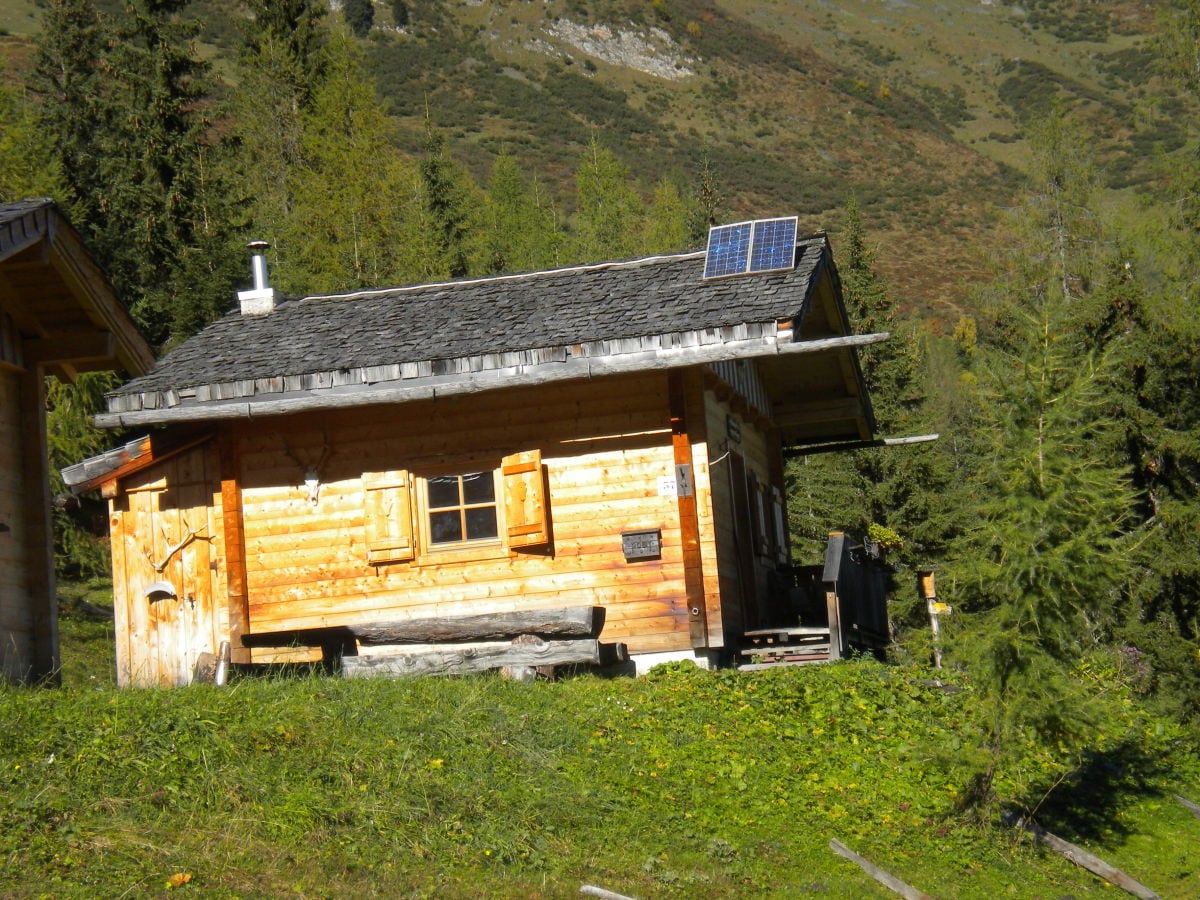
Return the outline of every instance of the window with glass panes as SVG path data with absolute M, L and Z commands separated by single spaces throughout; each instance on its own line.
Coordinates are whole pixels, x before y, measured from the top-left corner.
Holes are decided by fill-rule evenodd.
M 430 476 L 425 478 L 430 547 L 466 542 L 499 539 L 496 480 L 494 471 Z

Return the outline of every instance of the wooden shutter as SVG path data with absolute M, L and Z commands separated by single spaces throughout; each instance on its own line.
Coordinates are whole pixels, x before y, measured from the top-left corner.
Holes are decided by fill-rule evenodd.
M 505 510 L 505 518 L 508 546 L 515 549 L 550 546 L 550 516 L 545 487 L 545 478 L 539 450 L 531 450 L 504 457 L 502 461 L 502 474 Z
M 364 520 L 368 559 L 371 564 L 412 561 L 415 557 L 415 545 L 412 515 L 412 476 L 405 469 L 378 473 L 364 473 L 363 480 L 365 508 Z

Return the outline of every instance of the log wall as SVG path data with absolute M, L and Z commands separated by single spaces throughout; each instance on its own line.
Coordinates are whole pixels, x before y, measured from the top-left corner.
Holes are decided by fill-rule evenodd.
M 243 630 L 257 648 L 242 660 L 266 658 L 258 646 L 264 635 L 449 615 L 484 615 L 517 609 L 601 605 L 608 611 L 602 641 L 625 643 L 632 653 L 687 650 L 694 647 L 678 501 L 671 488 L 675 474 L 667 374 L 655 373 L 403 405 L 265 420 L 228 428 L 218 439 L 151 466 L 123 481 L 111 513 L 120 684 L 187 684 L 199 653 L 214 652 L 231 633 L 230 579 L 238 565 L 224 538 L 232 518 L 222 509 L 222 488 L 240 498 L 248 614 Z M 388 506 L 368 494 L 377 484 L 406 483 L 394 473 L 431 474 L 446 468 L 499 468 L 502 457 L 540 452 L 549 514 L 550 544 L 515 549 L 502 543 L 433 551 L 418 548 L 412 561 L 371 563 L 367 517 Z M 705 441 L 691 441 L 702 596 L 709 646 L 721 647 L 719 584 L 714 520 Z M 659 531 L 661 557 L 627 562 L 621 540 L 625 531 Z M 144 588 L 158 580 L 170 582 L 180 596 L 148 600 Z M 693 380 L 696 402 L 689 405 L 700 435 L 706 418 L 698 380 Z M 168 552 L 192 531 L 199 534 L 183 548 Z M 237 460 L 222 471 L 221 451 Z
M 240 447 L 251 634 L 447 614 L 467 615 L 536 606 L 602 605 L 609 609 L 603 640 L 627 642 L 632 652 L 684 649 L 689 646 L 676 497 L 660 494 L 660 480 L 674 475 L 664 376 L 654 375 L 408 405 L 356 414 L 338 414 L 271 432 L 261 430 L 243 437 Z M 501 455 L 540 449 L 549 489 L 553 552 L 508 552 L 503 548 L 421 553 L 414 562 L 370 565 L 364 544 L 363 473 L 405 469 L 417 473 L 446 464 L 498 466 Z M 662 558 L 628 563 L 622 553 L 622 531 L 655 529 L 662 531 Z M 315 504 L 304 482 L 306 471 L 324 458 Z

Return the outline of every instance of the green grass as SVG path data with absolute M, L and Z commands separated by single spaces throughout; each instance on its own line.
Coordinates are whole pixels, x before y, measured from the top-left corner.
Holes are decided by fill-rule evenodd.
M 67 675 L 63 690 L 0 689 L 0 896 L 145 896 L 194 892 L 208 896 L 568 897 L 586 882 L 639 897 L 886 897 L 882 889 L 827 848 L 833 836 L 912 884 L 936 896 L 1117 896 L 1116 890 L 1006 831 L 964 824 L 950 814 L 973 740 L 963 720 L 971 691 L 944 692 L 923 669 L 858 662 L 747 674 L 665 666 L 641 679 L 581 678 L 522 686 L 496 678 L 348 681 L 317 675 L 236 678 L 228 687 L 121 692 L 91 676 L 103 662 L 91 623 L 63 622 L 67 672 L 80 659 L 85 676 Z M 1200 874 L 1187 859 L 1200 835 L 1200 823 L 1168 795 L 1200 795 L 1200 766 L 1177 727 L 1149 716 L 1116 687 L 1103 695 L 1108 725 L 1086 757 L 1088 780 L 1066 778 L 1043 807 L 1047 824 L 1171 897 L 1200 896 Z M 1011 771 L 1003 789 L 1014 800 L 1036 799 L 1069 772 L 1063 760 L 1030 756 Z

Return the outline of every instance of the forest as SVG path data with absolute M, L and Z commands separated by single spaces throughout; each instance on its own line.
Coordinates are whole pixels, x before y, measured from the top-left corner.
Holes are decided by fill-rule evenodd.
M 956 314 L 922 318 L 899 304 L 868 228 L 870 198 L 843 197 L 833 246 L 856 331 L 891 331 L 891 340 L 861 353 L 881 435 L 941 434 L 933 444 L 807 456 L 789 461 L 789 520 L 797 561 L 815 561 L 831 529 L 867 534 L 888 549 L 897 660 L 925 660 L 931 647 L 925 607 L 913 588 L 916 570 L 936 569 L 941 596 L 955 608 L 943 636 L 948 663 L 972 673 L 983 729 L 972 799 L 986 805 L 1012 748 L 1030 740 L 1072 747 L 1094 727 L 1088 683 L 1076 677 L 1079 665 L 1102 658 L 1152 707 L 1200 734 L 1200 172 L 1194 119 L 1184 121 L 1182 145 L 1137 160 L 1147 174 L 1116 203 L 1089 119 L 1051 100 L 1021 126 L 1030 153 L 1014 201 L 996 213 Z M 151 343 L 163 353 L 226 311 L 247 276 L 246 241 L 268 240 L 273 281 L 285 292 L 309 294 L 529 270 L 703 246 L 707 230 L 737 213 L 717 166 L 707 156 L 652 180 L 635 174 L 614 148 L 623 138 L 600 128 L 572 146 L 569 173 L 538 171 L 517 144 L 501 147 L 483 168 L 458 154 L 453 128 L 424 103 L 420 146 L 402 140 L 368 63 L 373 5 L 346 1 L 333 13 L 317 0 L 250 0 L 222 79 L 195 49 L 202 27 L 186 0 L 47 0 L 29 67 L 0 88 L 0 200 L 52 196 L 67 210 Z M 1200 1 L 1165 3 L 1145 47 L 1164 94 L 1146 99 L 1147 106 L 1192 103 L 1200 90 Z M 92 430 L 88 420 L 114 376 L 82 376 L 75 385 L 50 385 L 52 471 L 114 446 L 122 435 Z M 59 576 L 67 579 L 104 574 L 108 554 L 85 509 L 56 511 Z M 429 5 L 395 2 L 387 10 L 398 28 Z

